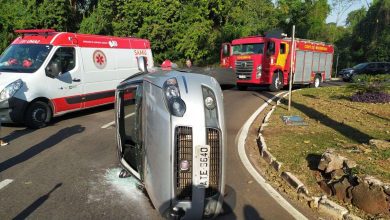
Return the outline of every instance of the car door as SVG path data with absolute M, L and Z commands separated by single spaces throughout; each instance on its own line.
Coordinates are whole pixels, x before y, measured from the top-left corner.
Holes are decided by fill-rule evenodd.
M 47 78 L 48 82 L 45 82 L 50 98 L 54 105 L 54 112 L 55 114 L 68 111 L 80 109 L 83 103 L 82 96 L 83 91 L 81 75 L 82 68 L 81 65 L 77 50 L 75 47 L 60 47 L 56 49 L 56 50 L 47 65 L 46 69 L 50 68 L 52 63 L 57 63 L 61 65 L 60 74 L 56 77 L 52 77 L 46 73 Z
M 367 65 L 365 69 L 362 73 L 364 74 L 368 74 L 370 75 L 375 74 L 376 70 L 377 72 L 377 67 L 376 63 L 371 63 Z
M 140 180 L 143 180 L 143 171 L 142 167 L 143 161 L 143 152 L 142 129 L 142 109 L 143 87 L 140 82 L 136 82 L 125 87 L 117 92 L 117 117 L 117 129 L 119 141 L 118 147 L 118 151 L 121 163 L 128 170 L 136 177 Z

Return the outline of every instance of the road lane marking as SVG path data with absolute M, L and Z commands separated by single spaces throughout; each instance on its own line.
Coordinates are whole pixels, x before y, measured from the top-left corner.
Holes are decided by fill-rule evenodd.
M 113 122 L 110 122 L 106 124 L 101 127 L 103 129 L 107 128 L 113 125 L 114 123 L 115 125 L 115 121 L 111 121 Z M 136 113 L 132 113 L 127 115 L 124 117 L 127 118 L 132 116 Z
M 0 183 L 0 190 L 9 184 L 13 182 L 13 180 L 11 179 L 6 179 L 1 182 Z
M 257 109 L 245 123 L 240 130 L 238 134 L 238 150 L 239 156 L 243 164 L 247 170 L 252 176 L 270 196 L 274 198 L 277 203 L 282 207 L 291 215 L 296 219 L 302 220 L 307 219 L 305 216 L 296 209 L 284 198 L 268 183 L 266 181 L 256 170 L 252 165 L 249 160 L 246 154 L 245 149 L 245 143 L 249 129 L 251 125 L 256 118 L 271 102 L 279 96 L 285 92 L 281 92 L 270 99 Z

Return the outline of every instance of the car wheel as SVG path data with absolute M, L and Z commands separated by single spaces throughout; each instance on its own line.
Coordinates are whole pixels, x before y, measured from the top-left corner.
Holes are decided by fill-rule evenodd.
M 41 101 L 38 101 L 31 103 L 27 109 L 25 115 L 25 123 L 28 127 L 36 129 L 41 128 L 46 126 L 49 121 L 50 121 L 52 116 L 52 112 L 51 109 L 47 103 Z
M 283 87 L 283 77 L 281 73 L 279 72 L 275 72 L 273 76 L 272 83 L 269 87 L 269 90 L 273 92 L 278 91 Z
M 321 81 L 321 77 L 318 75 L 316 75 L 314 79 L 314 82 L 309 85 L 313 88 L 317 88 L 320 87 Z

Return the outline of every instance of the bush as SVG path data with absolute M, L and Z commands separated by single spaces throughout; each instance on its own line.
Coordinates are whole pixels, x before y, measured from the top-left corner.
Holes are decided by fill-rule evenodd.
M 357 93 L 351 96 L 351 100 L 355 102 L 375 103 L 390 103 L 390 94 L 382 92 L 378 92 L 380 93 Z
M 390 87 L 390 74 L 376 75 L 369 75 L 363 74 L 353 77 L 352 82 L 354 82 L 347 87 L 352 90 L 353 90 L 354 94 L 351 98 L 352 101 L 360 102 L 377 103 L 386 103 L 390 102 L 390 93 L 389 95 Z

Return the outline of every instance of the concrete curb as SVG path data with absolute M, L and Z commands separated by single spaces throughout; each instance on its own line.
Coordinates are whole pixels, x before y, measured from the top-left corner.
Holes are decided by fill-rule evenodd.
M 280 177 L 291 187 L 296 190 L 298 198 L 302 198 L 306 200 L 310 208 L 317 208 L 321 212 L 325 213 L 336 219 L 349 220 L 357 220 L 361 219 L 361 218 L 351 214 L 345 207 L 341 206 L 334 202 L 330 200 L 325 196 L 320 197 L 310 196 L 309 192 L 303 183 L 296 177 L 291 173 L 282 169 L 282 163 L 280 162 L 268 151 L 266 143 L 262 133 L 267 125 L 270 118 L 275 109 L 280 103 L 281 97 L 276 102 L 276 106 L 271 107 L 273 108 L 265 116 L 259 130 L 258 138 L 256 140 L 262 156 L 265 161 L 277 172 L 280 173 Z M 287 92 L 283 97 L 284 99 L 288 94 Z

